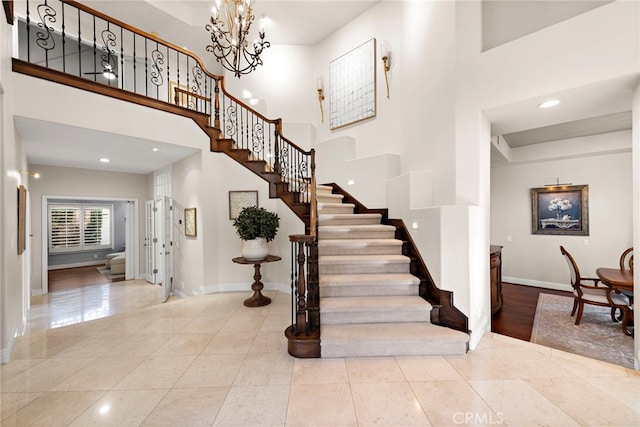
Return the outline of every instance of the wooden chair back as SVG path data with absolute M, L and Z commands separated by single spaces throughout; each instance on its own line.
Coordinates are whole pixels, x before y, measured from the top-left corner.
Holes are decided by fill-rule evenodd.
M 569 267 L 571 278 L 571 284 L 574 289 L 579 290 L 581 281 L 579 269 L 574 259 L 570 253 L 562 246 L 560 246 L 560 250 L 566 261 Z
M 623 270 L 627 269 L 633 272 L 634 268 L 633 263 L 633 247 L 630 247 L 623 252 L 620 258 L 620 269 Z

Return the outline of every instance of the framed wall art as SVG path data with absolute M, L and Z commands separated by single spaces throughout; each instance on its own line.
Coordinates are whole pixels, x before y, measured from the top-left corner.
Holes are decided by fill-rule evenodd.
M 238 218 L 240 212 L 244 207 L 248 207 L 253 206 L 258 207 L 258 191 L 229 191 L 229 219 L 233 220 Z
M 376 116 L 376 92 L 375 81 L 376 77 L 375 64 L 376 40 L 373 38 L 347 53 L 330 62 L 330 129 L 336 129 L 372 117 Z
M 569 185 L 567 186 L 556 186 L 531 189 L 532 205 L 532 234 L 553 235 L 577 235 L 584 236 L 589 235 L 588 206 L 588 185 Z
M 184 208 L 185 232 L 185 236 L 190 237 L 197 237 L 197 215 L 196 208 Z

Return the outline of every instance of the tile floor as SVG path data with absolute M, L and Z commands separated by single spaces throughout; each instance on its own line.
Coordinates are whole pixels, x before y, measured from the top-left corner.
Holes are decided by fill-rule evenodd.
M 288 294 L 265 292 L 274 302 L 263 308 L 245 308 L 241 302 L 250 294 L 226 293 L 160 303 L 161 288 L 137 280 L 58 292 L 34 299 L 27 334 L 17 340 L 12 361 L 0 367 L 1 379 L 0 421 L 1 426 L 90 426 L 97 425 L 136 426 L 398 426 L 403 425 L 434 426 L 486 425 L 523 426 L 640 426 L 640 372 L 489 333 L 484 336 L 477 350 L 460 357 L 396 357 L 340 359 L 294 359 L 287 354 L 283 331 L 290 322 Z

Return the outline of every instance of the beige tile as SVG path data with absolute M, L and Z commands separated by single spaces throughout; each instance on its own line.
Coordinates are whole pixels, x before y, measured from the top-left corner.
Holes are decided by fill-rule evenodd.
M 57 353 L 52 357 L 65 359 L 70 358 L 92 358 L 102 356 L 125 339 L 121 336 L 112 336 L 108 338 L 99 335 L 97 336 L 89 336 L 76 344 L 64 350 Z
M 209 334 L 212 338 L 224 325 L 228 319 L 227 317 L 215 318 L 211 318 L 202 316 L 198 316 L 190 321 L 180 332 L 183 333 L 196 333 Z
M 215 387 L 230 386 L 233 384 L 245 358 L 232 355 L 204 355 L 197 357 L 176 383 L 174 387 L 181 388 Z
M 255 353 L 248 353 L 237 375 L 233 385 L 238 386 L 271 385 L 289 385 L 291 381 L 294 359 L 286 353 L 267 353 L 263 354 Z
M 348 358 L 345 360 L 350 383 L 369 382 L 401 382 L 406 380 L 395 358 L 391 357 L 374 357 L 370 358 Z
M 411 382 L 411 386 L 430 422 L 435 426 L 474 425 L 490 424 L 490 421 L 495 421 L 495 424 L 500 424 L 500 415 L 493 411 L 473 389 L 469 384 L 461 380 L 439 380 L 433 381 Z
M 21 373 L 13 378 L 2 384 L 2 392 L 23 392 L 46 391 L 50 390 L 65 379 L 77 372 L 95 359 L 70 359 L 66 360 L 58 359 L 48 359 L 28 370 Z
M 335 359 L 295 359 L 294 362 L 292 384 L 328 384 L 335 383 L 346 384 L 349 380 L 346 367 L 345 360 L 341 358 Z
M 109 390 L 130 373 L 146 359 L 143 357 L 129 357 L 125 358 L 103 358 L 97 359 L 63 381 L 54 388 L 54 390 L 76 391 L 93 390 Z
M 12 415 L 2 420 L 2 426 L 60 426 L 69 424 L 98 399 L 105 392 L 99 391 L 92 392 L 48 392 L 44 393 L 21 408 Z
M 498 360 L 494 358 L 489 354 L 477 352 L 470 352 L 463 356 L 444 356 L 450 365 L 466 380 L 499 379 L 509 379 L 518 378 L 517 374 L 509 369 L 502 360 Z
M 454 369 L 444 357 L 440 356 L 413 356 L 409 357 L 396 357 L 396 360 L 407 381 L 420 381 L 443 380 L 461 380 L 462 378 L 458 372 Z
M 170 334 L 133 334 L 131 335 L 125 335 L 122 341 L 113 347 L 113 349 L 104 354 L 103 357 L 149 356 L 156 352 L 158 349 L 171 339 L 172 335 Z
M 582 379 L 611 398 L 616 400 L 635 412 L 640 414 L 640 377 L 635 376 L 621 377 L 587 378 Z M 640 371 L 632 371 L 639 374 Z
M 203 355 L 220 354 L 228 354 L 245 355 L 249 350 L 253 344 L 257 332 L 254 331 L 248 332 L 233 334 L 219 332 L 203 350 L 201 354 Z
M 556 363 L 571 372 L 576 376 L 581 378 L 592 377 L 622 377 L 627 376 L 627 371 L 624 367 L 597 360 L 588 358 L 583 356 L 577 355 L 554 349 L 552 352 L 552 357 Z
M 291 386 L 291 395 L 288 406 L 286 424 L 288 426 L 342 426 L 357 426 L 357 420 L 349 384 L 300 384 Z
M 352 383 L 351 388 L 354 404 L 359 425 L 406 426 L 429 426 L 430 422 L 423 411 L 419 402 L 408 383 L 404 382 L 395 382 L 389 383 L 378 382 L 374 383 Z
M 629 426 L 640 426 L 640 413 L 619 404 L 619 402 L 582 380 L 577 379 L 533 379 L 528 381 L 535 389 L 564 411 L 581 425 L 600 426 L 604 425 Z M 636 400 L 640 399 L 637 388 L 634 392 Z
M 130 374 L 125 377 L 112 388 L 115 390 L 150 389 L 170 389 L 192 363 L 196 356 L 153 356 L 146 359 L 133 370 Z
M 109 425 L 122 427 L 129 426 L 139 426 L 166 394 L 167 390 L 130 390 L 110 391 L 106 393 L 98 400 L 79 416 L 69 425 L 75 427 L 82 427 L 96 425 Z
M 246 387 L 232 387 L 229 392 L 214 422 L 213 426 L 241 426 L 245 427 L 258 426 L 284 426 L 287 415 L 287 404 L 289 396 L 289 386 L 248 386 Z
M 154 355 L 163 356 L 196 355 L 200 354 L 213 337 L 209 334 L 180 333 L 175 335 L 154 353 Z
M 161 317 L 140 330 L 139 332 L 143 334 L 160 333 L 168 333 L 173 334 L 181 331 L 188 324 L 194 319 L 186 317 Z
M 258 332 L 252 345 L 249 350 L 250 353 L 279 353 L 287 350 L 288 342 L 284 333 L 284 329 L 280 331 L 262 331 Z
M 471 386 L 507 425 L 512 425 L 521 427 L 547 425 L 560 426 L 575 426 L 579 424 L 525 381 L 517 379 L 513 380 L 495 379 L 497 380 L 479 380 L 469 381 Z
M 65 350 L 86 339 L 86 336 L 76 335 L 60 335 L 52 336 L 46 335 L 24 347 L 18 348 L 13 352 L 12 359 L 43 359 L 52 357 Z
M 14 360 L 9 363 L 0 365 L 0 384 L 5 382 L 21 374 L 22 373 L 34 368 L 37 364 L 41 363 L 46 359 L 24 359 L 20 360 Z
M 0 421 L 6 418 L 35 399 L 42 394 L 41 392 L 23 393 L 0 393 Z
M 229 387 L 216 387 L 212 388 L 184 389 L 175 388 L 170 390 L 146 418 L 141 426 L 157 427 L 170 426 L 187 426 L 192 427 L 207 426 L 211 426 L 215 419 L 229 391 Z

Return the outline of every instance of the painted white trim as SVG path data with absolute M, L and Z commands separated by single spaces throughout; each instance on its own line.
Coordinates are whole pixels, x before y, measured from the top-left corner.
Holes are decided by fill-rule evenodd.
M 134 270 L 132 275 L 135 277 L 139 276 L 139 214 L 139 202 L 137 198 L 112 197 L 96 197 L 65 195 L 66 196 L 47 195 L 43 194 L 41 204 L 41 230 L 43 230 L 41 242 L 41 289 L 31 289 L 31 295 L 36 296 L 48 293 L 48 272 L 49 268 L 48 261 L 48 205 L 50 200 L 71 199 L 97 201 L 109 201 L 134 202 L 134 220 L 125 222 L 125 246 L 133 239 L 133 250 L 130 248 L 125 250 L 126 264 L 130 265 Z M 50 269 L 63 268 L 65 267 L 54 266 Z M 125 217 L 130 211 L 127 206 Z M 133 236 L 128 236 L 131 230 Z M 75 266 L 81 266 L 82 262 Z M 90 265 L 98 265 L 96 264 L 87 264 Z
M 47 267 L 48 271 L 72 268 L 99 265 L 105 265 L 105 264 L 104 260 L 99 260 L 97 261 L 89 261 L 76 263 L 62 264 L 50 266 Z
M 249 294 L 252 292 L 250 286 L 246 283 L 223 283 L 215 285 L 200 286 L 200 295 L 204 295 L 225 292 L 245 292 Z M 290 286 L 281 283 L 263 282 L 264 286 L 263 290 L 276 291 L 288 294 L 291 294 Z
M 564 291 L 572 292 L 572 288 L 570 285 L 551 282 L 546 282 L 527 279 L 504 276 L 502 278 L 503 282 L 523 285 L 542 288 L 549 289 Z
M 481 339 L 486 332 L 490 331 L 490 324 L 489 317 L 485 316 L 479 328 L 472 331 L 470 335 L 469 348 L 471 350 L 475 350 Z

